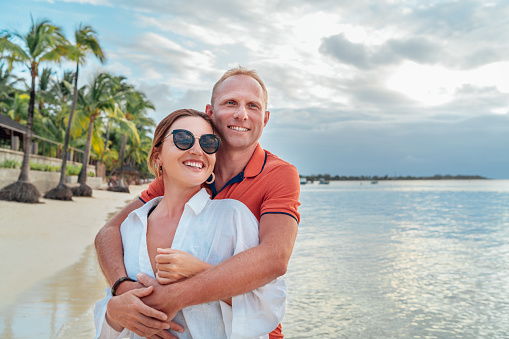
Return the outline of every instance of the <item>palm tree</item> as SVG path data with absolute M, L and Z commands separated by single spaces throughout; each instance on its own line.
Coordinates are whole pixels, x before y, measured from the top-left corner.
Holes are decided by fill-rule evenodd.
M 84 151 L 82 168 L 78 177 L 79 188 L 72 189 L 74 196 L 91 196 L 92 192 L 91 188 L 86 184 L 87 174 L 87 166 L 90 159 L 90 155 L 92 146 L 92 136 L 98 131 L 94 131 L 94 125 L 103 112 L 115 110 L 115 102 L 112 94 L 115 86 L 111 76 L 106 73 L 100 73 L 95 77 L 90 85 L 86 87 L 86 91 L 78 92 L 78 102 L 77 119 L 81 124 L 84 130 L 87 130 L 87 139 Z M 94 138 L 94 139 L 102 142 L 102 138 Z
M 29 101 L 30 98 L 28 94 L 20 93 L 15 93 L 14 98 L 11 103 L 6 114 L 10 118 L 15 121 L 21 124 L 26 124 L 26 120 L 28 115 L 28 111 Z
M 12 69 L 13 63 L 20 63 L 25 65 L 30 71 L 31 77 L 30 98 L 27 121 L 27 133 L 24 145 L 24 156 L 20 175 L 17 182 L 7 186 L 0 190 L 0 199 L 4 200 L 15 201 L 30 203 L 37 203 L 40 194 L 36 187 L 30 183 L 29 178 L 30 166 L 29 168 L 30 154 L 32 146 L 32 127 L 34 114 L 35 98 L 35 87 L 39 63 L 46 61 L 59 61 L 64 52 L 63 46 L 66 42 L 60 28 L 51 24 L 46 19 L 35 24 L 32 19 L 32 25 L 30 31 L 25 35 L 17 33 L 7 33 L 0 35 L 0 52 L 9 63 L 9 69 Z M 18 40 L 20 44 L 16 43 Z
M 155 109 L 154 105 L 146 98 L 144 94 L 131 88 L 130 90 L 126 92 L 121 103 L 121 109 L 124 114 L 127 121 L 131 122 L 131 124 L 123 127 L 124 132 L 123 135 L 119 158 L 120 159 L 119 180 L 119 186 L 114 190 L 118 191 L 129 192 L 128 187 L 124 181 L 124 165 L 128 136 L 133 147 L 132 148 L 140 148 L 141 144 L 139 133 L 137 133 L 145 128 L 155 125 L 154 121 L 146 116 L 147 112 L 147 109 Z M 130 130 L 133 131 L 132 123 L 135 126 L 134 133 L 128 133 Z
M 76 70 L 74 78 L 74 84 L 73 99 L 67 127 L 65 137 L 62 158 L 62 163 L 59 182 L 57 186 L 44 195 L 45 198 L 63 200 L 72 200 L 73 192 L 65 183 L 67 155 L 72 123 L 77 102 L 78 92 L 78 84 L 79 66 L 85 62 L 87 54 L 91 52 L 103 63 L 105 60 L 104 54 L 95 35 L 96 32 L 89 26 L 83 26 L 81 23 L 79 27 L 75 32 L 75 45 L 71 45 L 67 46 L 68 54 L 68 58 L 76 62 Z M 80 188 L 81 196 L 92 196 L 92 190 L 85 187 Z
M 54 82 L 51 77 L 52 69 L 46 68 L 40 72 L 38 87 L 39 88 L 36 95 L 36 109 L 34 110 L 33 131 L 38 135 L 56 141 L 62 141 L 63 139 L 55 120 L 55 108 L 58 104 L 52 92 L 52 83 Z
M 18 91 L 16 90 L 14 86 L 16 83 L 23 82 L 23 79 L 20 78 L 13 75 L 8 69 L 4 67 L 4 64 L 0 64 L 0 113 L 8 111 L 13 102 L 15 95 Z

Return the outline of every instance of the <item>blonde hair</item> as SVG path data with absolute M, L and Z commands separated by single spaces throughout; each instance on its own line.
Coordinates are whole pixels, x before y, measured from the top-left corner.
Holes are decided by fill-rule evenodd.
M 217 89 L 224 81 L 230 77 L 237 75 L 245 75 L 251 77 L 259 83 L 263 91 L 263 99 L 265 104 L 265 108 L 267 109 L 268 99 L 268 93 L 263 81 L 258 74 L 256 70 L 251 70 L 241 66 L 238 66 L 227 71 L 223 75 L 215 84 L 212 91 L 211 104 L 214 108 L 214 102 L 217 90 Z
M 148 169 L 151 173 L 157 177 L 159 177 L 159 169 L 156 169 L 156 166 L 154 158 L 155 153 L 160 150 L 160 146 L 164 139 L 167 135 L 168 131 L 175 121 L 183 117 L 198 117 L 202 118 L 209 123 L 213 130 L 215 135 L 216 131 L 214 125 L 211 118 L 206 114 L 202 112 L 192 109 L 180 109 L 171 113 L 167 116 L 160 122 L 156 128 L 150 152 L 147 161 Z

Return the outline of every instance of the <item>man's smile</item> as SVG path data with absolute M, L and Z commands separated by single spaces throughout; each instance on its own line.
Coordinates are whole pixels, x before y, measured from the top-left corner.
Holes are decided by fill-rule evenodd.
M 232 129 L 238 131 L 245 132 L 250 130 L 247 128 L 242 127 L 238 126 L 228 126 L 229 129 Z

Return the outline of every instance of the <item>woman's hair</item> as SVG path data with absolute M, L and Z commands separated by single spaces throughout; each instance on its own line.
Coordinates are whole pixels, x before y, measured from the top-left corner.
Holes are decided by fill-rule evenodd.
M 209 123 L 213 130 L 214 135 L 216 131 L 212 119 L 206 114 L 202 112 L 192 109 L 180 109 L 173 112 L 167 116 L 160 122 L 156 128 L 150 152 L 147 161 L 148 168 L 151 173 L 157 177 L 159 176 L 159 170 L 155 168 L 155 163 L 154 156 L 155 152 L 160 150 L 160 147 L 164 139 L 167 135 L 170 128 L 175 121 L 183 117 L 198 117 L 202 118 Z

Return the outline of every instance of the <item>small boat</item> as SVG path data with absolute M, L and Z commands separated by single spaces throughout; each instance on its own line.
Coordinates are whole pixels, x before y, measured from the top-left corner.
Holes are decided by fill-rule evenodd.
M 305 185 L 307 183 L 307 179 L 303 177 L 301 178 L 300 179 L 300 183 L 301 185 Z
M 331 183 L 329 181 L 324 179 L 325 178 L 320 178 L 319 180 L 319 184 L 327 184 Z
M 371 184 L 378 184 L 378 181 L 374 180 L 375 181 L 371 181 Z

